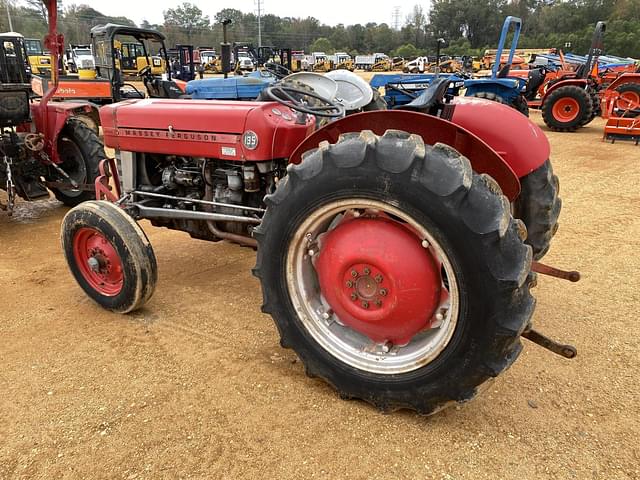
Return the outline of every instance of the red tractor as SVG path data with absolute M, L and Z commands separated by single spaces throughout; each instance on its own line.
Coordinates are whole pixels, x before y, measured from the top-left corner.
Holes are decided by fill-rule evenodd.
M 549 161 L 550 148 L 544 133 L 516 110 L 487 100 L 445 97 L 449 81 L 440 78 L 404 110 L 363 112 L 345 116 L 343 106 L 308 87 L 280 82 L 267 88 L 264 102 L 135 99 L 100 109 L 106 144 L 117 153 L 97 185 L 102 200 L 84 203 L 68 212 L 62 224 L 62 247 L 72 274 L 86 294 L 104 308 L 125 313 L 139 308 L 152 297 L 157 278 L 155 253 L 137 220 L 149 219 L 153 225 L 188 232 L 192 237 L 212 241 L 226 240 L 258 250 L 254 274 L 260 279 L 264 298 L 263 311 L 273 316 L 284 348 L 294 348 L 310 376 L 320 377 L 336 388 L 343 398 L 360 398 L 385 411 L 406 407 L 428 415 L 452 403 L 470 401 L 484 384 L 510 366 L 521 352 L 521 335 L 569 359 L 575 356 L 575 348 L 554 342 L 532 329 L 531 319 L 535 302 L 529 291 L 536 283 L 535 271 L 577 281 L 577 275 L 532 262 L 546 253 L 560 213 L 559 186 Z M 496 129 L 497 117 L 504 127 Z
M 16 195 L 28 201 L 49 197 L 49 190 L 66 205 L 73 206 L 85 200 L 95 199 L 94 181 L 99 175 L 99 163 L 105 156 L 103 146 L 95 133 L 83 120 L 91 109 L 87 103 L 49 103 L 58 85 L 58 71 L 53 69 L 51 87 L 40 101 L 31 101 L 30 70 L 23 37 L 12 33 L 2 35 L 0 46 L 0 189 L 6 190 L 8 199 L 6 205 L 0 204 L 0 208 L 13 212 Z M 57 9 L 48 8 L 51 28 L 45 42 L 52 55 L 52 63 L 56 65 L 63 48 L 63 38 L 55 34 Z

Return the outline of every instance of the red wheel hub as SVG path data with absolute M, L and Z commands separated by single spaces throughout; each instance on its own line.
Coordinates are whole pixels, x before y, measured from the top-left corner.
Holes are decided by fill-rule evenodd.
M 90 286 L 104 296 L 117 296 L 123 288 L 124 280 L 122 262 L 114 247 L 102 233 L 92 228 L 84 227 L 77 231 L 73 240 L 73 248 L 74 258 L 80 272 Z
M 580 112 L 580 106 L 577 100 L 571 97 L 565 97 L 557 100 L 553 107 L 553 116 L 558 120 L 564 123 L 570 122 L 576 119 Z
M 634 91 L 625 91 L 619 95 L 616 107 L 623 110 L 638 108 L 640 108 L 640 95 Z
M 398 345 L 407 344 L 415 334 L 431 326 L 434 322 L 434 315 L 444 294 L 440 270 L 441 264 L 429 248 L 424 248 L 421 239 L 406 227 L 392 220 L 384 218 L 361 218 L 342 223 L 323 238 L 321 251 L 315 264 L 322 294 L 342 323 L 367 336 L 377 343 L 388 341 Z

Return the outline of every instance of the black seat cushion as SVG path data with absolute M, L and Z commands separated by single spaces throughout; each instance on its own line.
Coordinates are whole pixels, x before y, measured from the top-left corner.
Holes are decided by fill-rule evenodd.
M 449 87 L 450 81 L 449 77 L 435 78 L 426 90 L 419 96 L 409 103 L 404 105 L 394 107 L 394 109 L 414 111 L 425 113 L 429 113 L 433 108 L 444 104 L 444 97 Z

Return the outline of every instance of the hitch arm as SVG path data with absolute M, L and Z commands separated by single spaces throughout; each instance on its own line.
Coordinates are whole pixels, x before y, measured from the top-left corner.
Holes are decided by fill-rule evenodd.
M 561 344 L 545 336 L 539 332 L 530 328 L 521 333 L 523 337 L 556 354 L 571 360 L 577 356 L 577 351 L 575 347 L 570 345 Z

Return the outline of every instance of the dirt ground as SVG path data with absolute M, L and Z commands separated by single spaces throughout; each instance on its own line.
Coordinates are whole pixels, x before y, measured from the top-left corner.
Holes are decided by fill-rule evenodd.
M 405 412 L 384 415 L 360 401 L 343 401 L 324 383 L 307 378 L 292 352 L 280 349 L 272 319 L 260 313 L 261 296 L 257 280 L 250 273 L 255 253 L 233 245 L 198 242 L 183 234 L 145 226 L 158 257 L 160 277 L 157 292 L 144 311 L 128 316 L 106 313 L 85 297 L 68 272 L 59 245 L 59 223 L 67 210 L 55 201 L 20 205 L 13 219 L 0 212 L 0 478 L 179 478 L 496 479 L 640 479 L 640 408 L 638 327 L 640 248 L 640 148 L 625 143 L 601 143 L 602 120 L 575 134 L 550 134 L 555 169 L 560 176 L 564 203 L 560 229 L 547 260 L 549 264 L 581 270 L 584 279 L 578 285 L 544 277 L 535 292 L 539 303 L 534 320 L 540 331 L 577 346 L 580 355 L 570 362 L 527 342 L 519 361 L 475 401 L 428 418 Z M 539 113 L 531 114 L 542 125 Z

